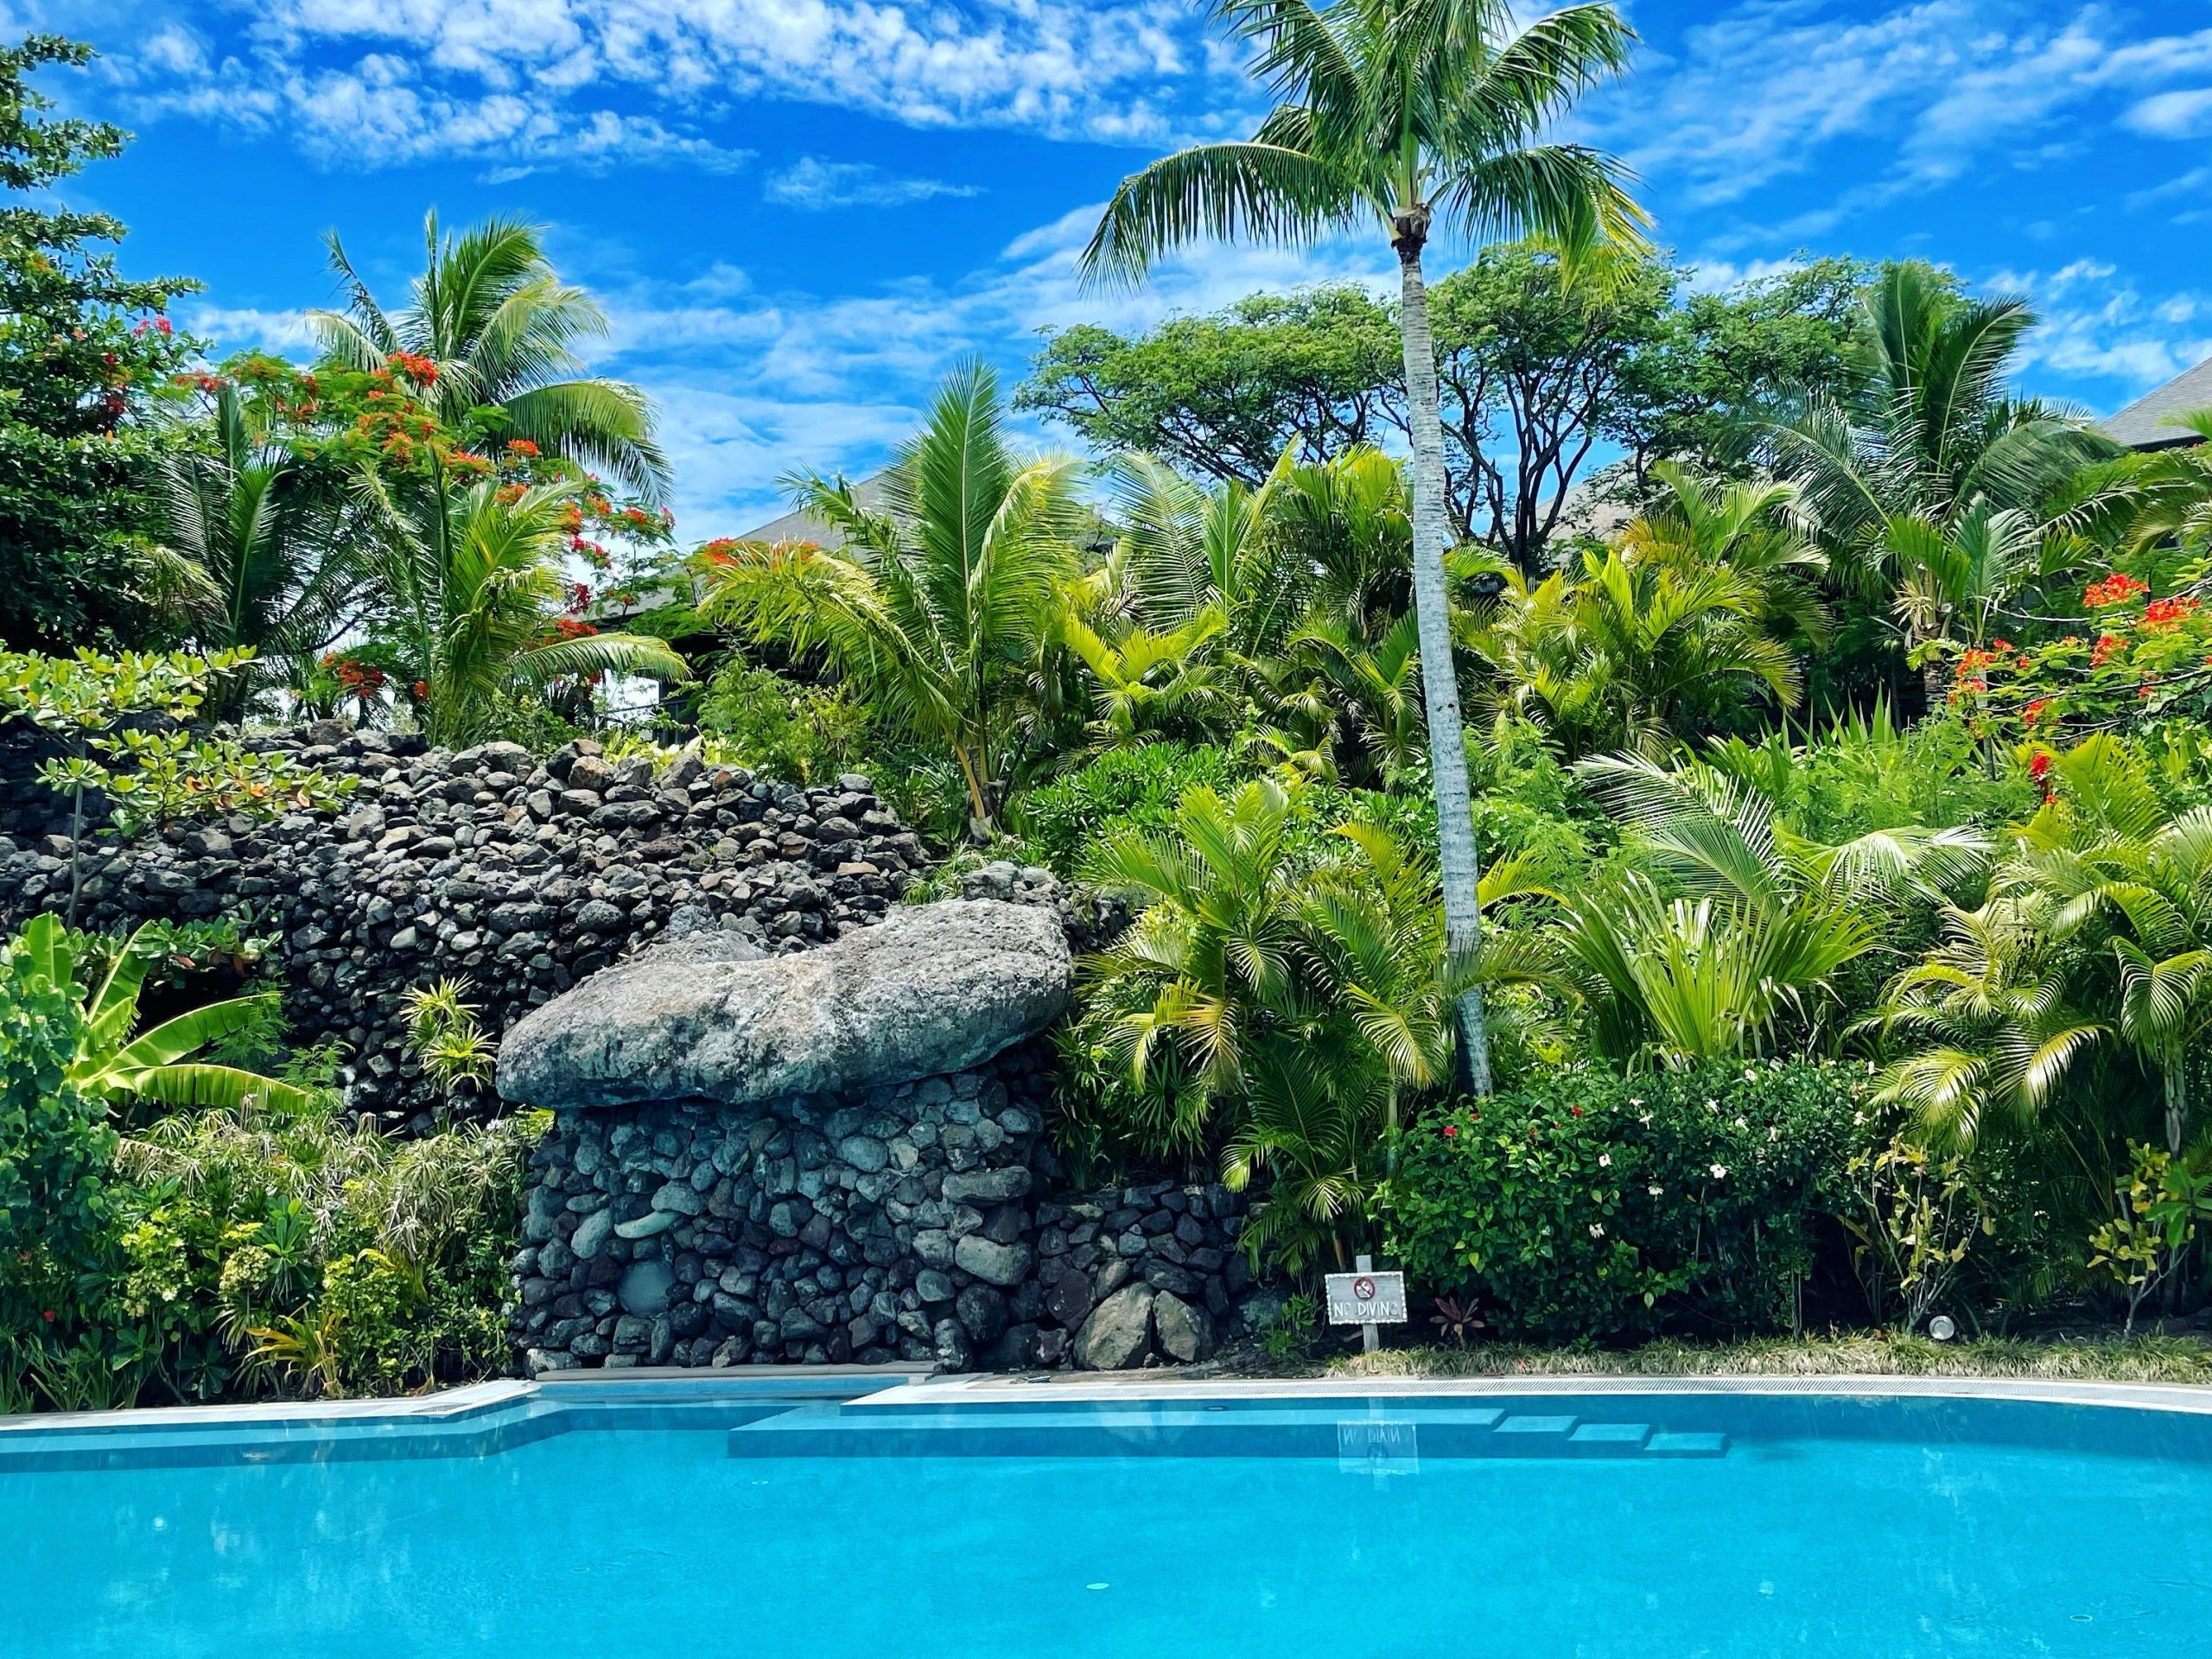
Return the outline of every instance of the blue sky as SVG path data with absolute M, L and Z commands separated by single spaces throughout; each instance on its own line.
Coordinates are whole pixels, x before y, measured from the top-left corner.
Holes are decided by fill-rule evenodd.
M 180 315 L 219 346 L 303 350 L 302 311 L 333 297 L 319 238 L 334 227 L 390 304 L 421 263 L 421 218 L 434 204 L 450 223 L 505 209 L 543 222 L 563 271 L 596 290 L 617 325 L 598 365 L 645 385 L 660 402 L 686 536 L 741 532 L 778 510 L 777 475 L 794 465 L 865 471 L 912 424 L 934 378 L 971 349 L 1018 373 L 1039 327 L 1088 320 L 1131 325 L 1272 285 L 1390 276 L 1389 251 L 1370 238 L 1294 255 L 1215 247 L 1177 261 L 1138 296 L 1080 293 L 1072 256 L 1116 180 L 1160 150 L 1249 125 L 1254 95 L 1188 0 L 0 0 L 0 22 L 70 32 L 105 54 L 90 74 L 46 76 L 71 109 L 124 122 L 139 141 L 67 193 L 130 224 L 124 264 L 133 274 L 189 273 L 208 285 Z M 1716 285 L 1807 251 L 1932 257 L 1983 288 L 2024 294 L 2046 318 L 2024 371 L 2028 387 L 2104 412 L 2212 353 L 2212 279 L 2205 259 L 2212 108 L 2212 3 L 2075 4 L 2069 0 L 1641 0 L 1626 9 L 1644 41 L 1633 74 L 1589 100 L 1572 130 L 1628 158 L 1665 239 Z

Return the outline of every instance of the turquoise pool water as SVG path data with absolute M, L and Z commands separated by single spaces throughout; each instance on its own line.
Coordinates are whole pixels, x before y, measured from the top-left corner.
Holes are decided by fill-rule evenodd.
M 512 1403 L 429 1427 L 323 1426 L 0 1439 L 0 1654 L 10 1659 L 302 1655 L 333 1659 L 524 1659 L 659 1653 L 770 1659 L 962 1659 L 1500 1656 L 1649 1659 L 1694 1656 L 2180 1656 L 2212 1653 L 2212 1417 L 1996 1401 L 1696 1395 L 1062 1405 L 1046 1400 L 921 1409 L 721 1400 L 686 1405 L 595 1392 L 585 1404 Z

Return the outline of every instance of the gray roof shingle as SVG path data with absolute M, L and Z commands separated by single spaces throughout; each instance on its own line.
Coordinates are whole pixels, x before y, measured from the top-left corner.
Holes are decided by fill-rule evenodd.
M 2201 442 L 2197 435 L 2186 429 L 2164 423 L 2167 416 L 2212 407 L 2212 359 L 2206 360 L 2133 403 L 2101 423 L 2101 430 L 2113 441 L 2137 450 L 2182 446 Z

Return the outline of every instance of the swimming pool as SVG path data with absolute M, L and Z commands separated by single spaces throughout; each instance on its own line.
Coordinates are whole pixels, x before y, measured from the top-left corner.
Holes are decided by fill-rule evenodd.
M 1300 1389 L 897 1384 L 844 1402 L 855 1382 L 810 1382 L 499 1385 L 390 1410 L 191 1414 L 0 1429 L 0 1652 L 13 1659 L 309 1654 L 334 1659 L 537 1659 L 620 1654 L 958 1659 L 1510 1656 L 2094 1656 L 2212 1654 L 2212 1419 L 2185 1390 L 2078 1391 L 2079 1399 L 1694 1389 L 1427 1389 L 1370 1395 Z

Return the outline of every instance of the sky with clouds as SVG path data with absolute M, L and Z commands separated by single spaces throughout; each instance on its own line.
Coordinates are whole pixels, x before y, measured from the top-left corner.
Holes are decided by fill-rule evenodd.
M 138 142 L 72 186 L 67 198 L 130 223 L 127 270 L 199 276 L 207 286 L 179 313 L 219 348 L 303 349 L 302 311 L 333 297 L 320 238 L 331 229 L 390 304 L 420 266 L 424 210 L 454 223 L 505 210 L 542 222 L 563 273 L 594 289 L 616 323 L 597 363 L 652 391 L 679 474 L 677 508 L 686 533 L 741 533 L 779 510 L 778 475 L 797 465 L 864 472 L 913 423 L 935 377 L 976 350 L 1018 375 L 1041 329 L 1086 320 L 1131 326 L 1269 286 L 1392 276 L 1379 240 L 1348 240 L 1304 254 L 1212 247 L 1175 261 L 1139 295 L 1082 292 L 1072 258 L 1118 178 L 1168 147 L 1249 128 L 1255 95 L 1192 0 L 0 0 L 0 24 L 68 32 L 103 53 L 93 72 L 45 77 L 70 110 L 121 121 Z M 2005 0 L 1636 0 L 1625 9 L 1643 41 L 1634 73 L 1590 99 L 1571 130 L 1627 158 L 1664 239 L 1716 285 L 1807 252 L 1935 258 L 1980 288 L 2027 296 L 2044 319 L 2023 372 L 2029 389 L 2105 412 L 2212 353 L 2212 280 L 2204 255 L 2212 193 L 2212 3 Z

